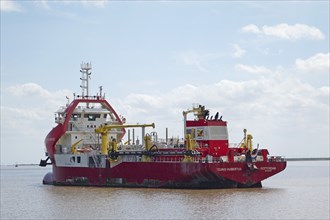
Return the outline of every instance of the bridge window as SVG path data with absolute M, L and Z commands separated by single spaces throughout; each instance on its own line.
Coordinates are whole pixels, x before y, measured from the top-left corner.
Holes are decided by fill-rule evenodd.
M 95 121 L 95 115 L 93 114 L 86 114 L 85 113 L 84 118 L 88 118 L 88 121 Z
M 85 113 L 84 118 L 88 118 L 88 121 L 94 121 L 97 119 L 95 118 L 100 118 L 100 114 L 86 114 Z
M 75 121 L 82 116 L 80 115 L 82 114 L 73 114 L 72 113 L 71 118 L 73 118 L 74 122 Z

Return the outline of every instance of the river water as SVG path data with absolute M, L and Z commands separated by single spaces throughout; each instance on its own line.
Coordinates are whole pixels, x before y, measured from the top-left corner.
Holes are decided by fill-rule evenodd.
M 49 171 L 50 167 L 44 168 L 33 166 L 1 166 L 1 219 L 326 219 L 330 218 L 329 190 L 330 186 L 329 167 L 330 161 L 302 161 L 298 162 L 290 161 L 286 169 L 282 173 L 263 181 L 263 188 L 249 189 L 194 190 L 170 189 L 107 188 L 97 187 L 71 187 L 42 185 L 42 177 Z

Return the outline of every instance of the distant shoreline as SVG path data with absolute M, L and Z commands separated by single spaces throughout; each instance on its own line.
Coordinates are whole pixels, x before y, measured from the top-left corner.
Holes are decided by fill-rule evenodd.
M 330 160 L 330 157 L 321 157 L 317 158 L 286 158 L 287 161 L 326 161 Z
M 287 161 L 329 161 L 330 159 L 330 157 L 320 157 L 316 158 L 286 158 Z M 0 165 L 3 166 L 39 166 L 39 164 L 12 164 L 10 165 Z

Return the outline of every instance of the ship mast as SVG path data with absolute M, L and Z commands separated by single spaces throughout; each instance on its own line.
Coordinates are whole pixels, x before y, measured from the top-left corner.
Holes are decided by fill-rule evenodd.
M 89 94 L 89 81 L 91 73 L 90 71 L 92 68 L 91 63 L 83 63 L 85 62 L 81 63 L 81 68 L 80 72 L 82 73 L 82 77 L 80 78 L 81 82 L 82 93 L 82 97 L 84 98 L 88 98 Z M 87 101 L 87 108 L 89 107 L 89 103 Z

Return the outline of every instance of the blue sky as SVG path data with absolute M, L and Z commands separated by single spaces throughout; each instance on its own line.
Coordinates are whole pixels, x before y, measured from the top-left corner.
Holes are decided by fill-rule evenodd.
M 26 163 L 35 163 L 44 156 L 44 137 L 54 125 L 53 112 L 66 103 L 66 96 L 73 97 L 73 93 L 80 93 L 80 62 L 92 62 L 91 94 L 98 92 L 98 86 L 102 85 L 107 98 L 120 115 L 124 115 L 129 123 L 155 123 L 159 136 L 164 136 L 166 126 L 172 136 L 182 136 L 182 111 L 197 103 L 205 105 L 214 115 L 218 110 L 228 122 L 231 142 L 240 142 L 244 127 L 253 134 L 255 143 L 268 148 L 271 154 L 293 157 L 329 157 L 329 1 L 155 1 L 122 2 L 118 1 L 1 1 L 1 164 Z

